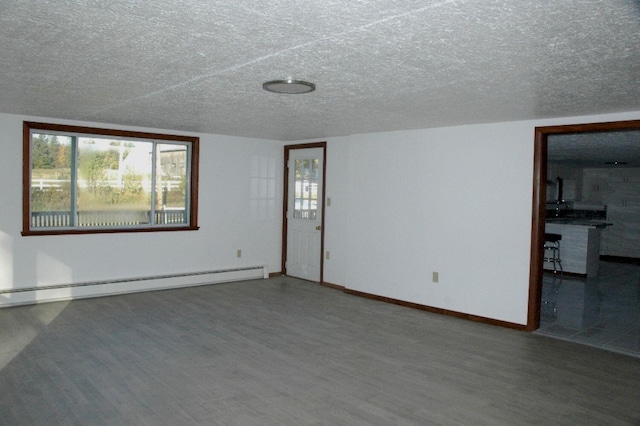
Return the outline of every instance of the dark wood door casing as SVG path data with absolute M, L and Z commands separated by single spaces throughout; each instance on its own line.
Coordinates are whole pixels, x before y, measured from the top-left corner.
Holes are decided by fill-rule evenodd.
M 546 213 L 547 167 L 547 152 L 548 136 L 553 135 L 572 133 L 607 132 L 631 130 L 640 130 L 640 120 L 580 124 L 536 127 L 534 137 L 533 191 L 530 265 L 530 274 L 527 321 L 526 330 L 532 332 L 540 327 L 540 318 L 542 287 L 543 261 L 542 245 L 544 244 L 544 229 Z
M 286 275 L 287 243 L 287 222 L 288 196 L 289 184 L 288 180 L 290 151 L 295 149 L 322 148 L 323 152 L 323 167 L 321 203 L 322 203 L 321 229 L 320 268 L 320 284 L 324 284 L 324 245 L 325 223 L 326 165 L 326 142 L 311 143 L 288 145 L 284 145 L 284 178 L 283 201 L 283 208 L 282 215 L 283 219 L 282 232 L 282 247 L 281 270 L 283 275 Z

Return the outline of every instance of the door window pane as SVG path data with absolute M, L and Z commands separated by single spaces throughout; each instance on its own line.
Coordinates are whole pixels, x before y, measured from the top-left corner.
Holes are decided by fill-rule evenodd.
M 318 183 L 318 169 L 319 159 L 295 159 L 294 204 L 294 218 L 303 219 L 315 220 L 317 213 L 318 193 L 317 189 Z

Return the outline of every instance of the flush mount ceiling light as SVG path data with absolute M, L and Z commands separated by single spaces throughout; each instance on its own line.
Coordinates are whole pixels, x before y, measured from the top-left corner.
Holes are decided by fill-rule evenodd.
M 285 94 L 299 94 L 308 93 L 314 91 L 316 87 L 315 84 L 305 81 L 299 80 L 288 79 L 284 80 L 276 80 L 265 82 L 263 85 L 263 89 L 271 92 Z

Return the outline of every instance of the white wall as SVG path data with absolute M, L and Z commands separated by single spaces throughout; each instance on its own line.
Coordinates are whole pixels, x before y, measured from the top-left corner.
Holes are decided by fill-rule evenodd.
M 0 289 L 24 288 L 56 284 L 67 284 L 166 274 L 195 272 L 255 265 L 267 265 L 270 272 L 280 272 L 281 255 L 283 142 L 203 134 L 195 135 L 200 137 L 199 220 L 200 230 L 196 231 L 21 237 L 22 223 L 22 120 L 85 125 L 97 127 L 118 127 L 95 123 L 74 122 L 34 117 L 0 114 L 0 169 L 2 173 L 2 185 L 0 191 Z M 182 132 L 130 127 L 126 129 L 171 134 L 185 134 Z M 236 249 L 242 249 L 242 258 L 236 258 Z
M 350 259 L 345 242 L 345 236 L 347 232 L 347 221 L 349 202 L 347 193 L 348 187 L 349 159 L 349 137 L 342 138 L 333 138 L 327 148 L 327 166 L 325 194 L 326 198 L 331 200 L 331 204 L 325 206 L 325 256 L 327 251 L 330 253 L 330 260 L 325 259 L 323 278 L 325 282 L 343 286 L 347 281 L 346 273 L 347 263 Z
M 324 262 L 325 281 L 363 292 L 519 324 L 526 324 L 529 277 L 534 127 L 539 126 L 640 119 L 640 112 L 358 135 L 327 139 L 327 195 L 332 200 L 325 213 L 325 248 L 332 256 Z M 21 237 L 21 198 L 22 120 L 57 122 L 53 120 L 0 114 L 0 168 L 4 184 L 0 190 L 0 289 L 101 280 L 264 264 L 273 272 L 280 270 L 281 242 L 282 142 L 201 134 L 199 231 L 38 237 Z M 440 272 L 440 283 L 431 283 L 432 271 Z M 237 248 L 244 250 L 242 259 L 235 258 Z M 68 123 L 106 127 L 99 123 Z
M 528 296 L 532 207 L 534 128 L 540 126 L 639 119 L 640 112 L 609 115 L 478 125 L 359 135 L 328 139 L 327 180 L 327 196 L 332 198 L 332 205 L 326 208 L 325 248 L 331 251 L 331 258 L 325 261 L 324 280 L 358 291 L 519 324 L 526 324 Z M 432 283 L 433 271 L 439 272 L 439 283 Z

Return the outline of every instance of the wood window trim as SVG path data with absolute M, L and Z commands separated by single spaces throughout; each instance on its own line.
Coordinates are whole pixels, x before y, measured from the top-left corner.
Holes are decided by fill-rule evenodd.
M 147 232 L 194 231 L 200 229 L 197 223 L 198 215 L 199 163 L 199 137 L 113 129 L 59 124 L 23 121 L 23 149 L 22 216 L 22 236 L 66 235 L 81 234 L 101 234 Z M 187 142 L 191 145 L 189 210 L 188 214 L 189 220 L 189 226 L 156 226 L 128 228 L 68 229 L 58 230 L 54 229 L 38 230 L 31 229 L 30 223 L 31 179 L 31 130 L 51 131 L 63 133 L 88 134 L 125 138 L 157 140 L 162 141 Z

